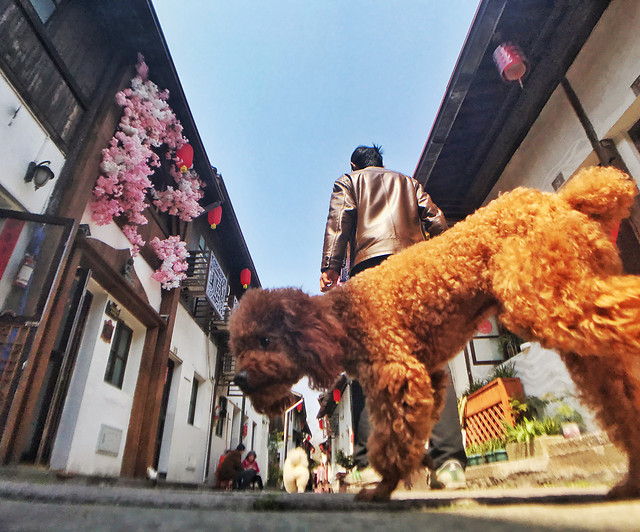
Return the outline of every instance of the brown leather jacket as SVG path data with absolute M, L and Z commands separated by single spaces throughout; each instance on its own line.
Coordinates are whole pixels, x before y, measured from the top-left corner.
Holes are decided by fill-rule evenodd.
M 384 255 L 394 254 L 405 248 L 426 238 L 426 232 L 435 237 L 448 227 L 444 215 L 425 192 L 419 182 L 405 175 L 379 167 L 368 167 L 340 177 L 334 184 L 325 233 L 321 272 L 328 269 L 341 270 L 348 242 L 351 250 L 350 269 L 365 260 Z

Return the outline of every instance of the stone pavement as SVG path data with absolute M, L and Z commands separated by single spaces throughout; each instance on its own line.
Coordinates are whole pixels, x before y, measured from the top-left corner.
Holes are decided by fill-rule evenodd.
M 610 502 L 605 501 L 606 487 L 569 488 L 487 489 L 437 492 L 425 490 L 397 491 L 390 502 L 373 504 L 356 502 L 352 494 L 287 494 L 283 492 L 221 492 L 208 489 L 181 489 L 162 487 L 124 486 L 110 482 L 64 481 L 39 482 L 3 478 L 0 482 L 0 529 L 4 531 L 47 530 L 65 531 L 198 530 L 302 530 L 306 531 L 351 530 L 470 530 L 514 531 L 529 530 L 638 530 L 640 521 L 640 501 Z

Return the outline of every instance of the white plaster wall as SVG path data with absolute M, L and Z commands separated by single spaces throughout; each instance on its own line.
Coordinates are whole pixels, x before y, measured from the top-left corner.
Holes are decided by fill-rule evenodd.
M 340 401 L 336 408 L 339 419 L 339 431 L 337 435 L 332 438 L 331 447 L 331 452 L 333 471 L 336 473 L 346 471 L 343 467 L 339 466 L 336 460 L 339 449 L 347 456 L 353 455 L 354 447 L 351 437 L 353 433 L 352 406 L 352 400 L 351 387 L 350 385 L 345 388 Z
M 110 296 L 94 281 L 90 281 L 89 288 L 94 297 L 65 404 L 50 463 L 52 469 L 82 474 L 114 477 L 119 476 L 124 448 L 146 331 L 145 327 L 123 308 L 114 298 Z M 100 337 L 104 321 L 109 319 L 104 312 L 107 300 L 115 301 L 121 309 L 120 318 L 134 331 L 121 390 L 103 381 L 111 345 Z M 98 438 L 102 424 L 122 431 L 118 454 L 113 456 L 97 452 Z
M 119 227 L 113 222 L 106 225 L 99 225 L 92 220 L 90 205 L 88 203 L 83 213 L 81 220 L 81 224 L 88 224 L 90 229 L 91 237 L 101 241 L 118 250 L 125 249 L 131 249 L 131 244 Z M 162 297 L 161 284 L 150 277 L 154 271 L 144 259 L 138 254 L 134 259 L 134 267 L 144 289 L 150 304 L 155 311 L 159 312 Z
M 636 0 L 614 0 L 610 4 L 567 73 L 567 77 L 576 93 L 599 138 L 603 138 L 636 98 L 630 86 L 640 74 L 640 3 Z
M 24 182 L 24 177 L 30 162 L 40 163 L 47 160 L 51 161 L 50 167 L 57 178 L 65 162 L 65 155 L 54 143 L 0 71 L 0 160 L 2 164 L 0 175 L 0 186 L 19 204 L 26 210 L 33 213 L 43 213 L 57 181 L 53 179 L 36 191 L 33 184 Z
M 533 342 L 531 346 L 508 361 L 508 363 L 513 363 L 518 377 L 521 381 L 525 395 L 543 398 L 550 393 L 557 398 L 568 396 L 563 400 L 581 413 L 588 430 L 596 430 L 598 426 L 592 412 L 579 401 L 580 391 L 576 387 L 561 358 L 556 352 L 542 348 L 540 344 Z M 555 407 L 551 404 L 548 414 L 552 414 Z
M 171 422 L 165 425 L 165 440 L 171 430 L 168 462 L 165 457 L 167 480 L 172 481 L 198 483 L 203 481 L 208 436 L 210 427 L 211 399 L 213 391 L 213 385 L 210 378 L 213 373 L 217 351 L 183 306 L 179 305 L 176 317 L 171 350 L 183 362 L 174 369 L 174 379 L 170 397 L 172 401 Z M 196 410 L 193 425 L 187 423 L 192 384 L 194 376 L 200 381 L 196 403 Z M 168 452 L 163 444 L 162 453 Z
M 501 193 L 519 186 L 535 188 L 545 191 L 553 191 L 552 182 L 560 172 L 566 180 L 571 176 L 592 150 L 589 142 L 562 88 L 558 87 L 554 92 L 518 149 L 507 165 L 502 175 L 485 200 L 485 204 L 494 199 Z

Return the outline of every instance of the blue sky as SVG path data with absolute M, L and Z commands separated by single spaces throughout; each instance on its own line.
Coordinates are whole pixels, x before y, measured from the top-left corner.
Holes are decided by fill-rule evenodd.
M 212 164 L 221 172 L 263 287 L 296 286 L 312 294 L 319 294 L 318 282 L 324 230 L 333 181 L 349 169 L 350 154 L 357 145 L 375 143 L 383 146 L 385 166 L 412 176 L 479 2 L 475 0 L 182 0 L 152 0 L 199 131 Z

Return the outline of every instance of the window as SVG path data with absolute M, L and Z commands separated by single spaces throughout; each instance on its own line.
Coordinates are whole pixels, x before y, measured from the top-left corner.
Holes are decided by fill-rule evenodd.
M 115 334 L 113 340 L 105 374 L 104 380 L 109 383 L 121 389 L 123 382 L 132 336 L 132 330 L 121 321 L 119 321 L 116 326 Z
M 634 124 L 628 132 L 629 135 L 639 152 L 640 150 L 640 120 Z
M 195 414 L 196 410 L 196 405 L 198 393 L 200 382 L 197 378 L 195 374 L 194 375 L 192 381 L 191 397 L 190 398 L 188 416 L 187 422 L 191 425 L 194 425 Z
M 31 3 L 43 23 L 46 23 L 60 4 L 62 0 L 31 0 Z
M 221 397 L 220 396 L 216 414 L 217 416 L 217 422 L 215 432 L 216 436 L 223 437 L 225 427 L 227 412 L 227 397 Z

